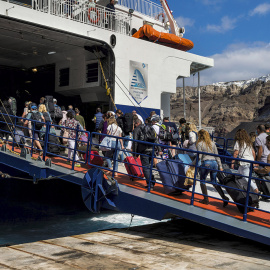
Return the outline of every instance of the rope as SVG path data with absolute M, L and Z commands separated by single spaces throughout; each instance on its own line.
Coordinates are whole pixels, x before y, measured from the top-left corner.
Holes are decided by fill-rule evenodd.
M 117 110 L 117 108 L 114 101 L 112 96 L 111 94 L 111 90 L 108 86 L 108 85 L 104 71 L 100 58 L 98 58 L 101 69 L 105 83 L 105 87 L 107 91 L 107 93 L 105 94 L 109 95 L 113 103 L 116 110 Z
M 130 98 L 118 83 L 115 81 L 116 83 L 125 95 L 137 110 L 140 106 L 140 109 L 142 109 L 145 114 L 146 115 L 147 115 L 146 111 L 141 106 L 142 105 L 138 104 L 139 106 L 138 108 L 132 99 L 130 99 Z M 135 99 L 134 96 L 133 96 L 125 85 L 117 75 L 114 71 L 115 78 L 116 77 L 129 93 L 133 98 L 134 99 Z M 100 59 L 95 52 L 94 50 L 94 53 L 98 61 Z M 108 71 L 108 68 L 105 67 L 105 70 Z M 138 112 L 141 114 L 143 114 L 140 111 Z
M 46 178 L 40 178 L 39 181 L 42 180 L 42 181 L 49 180 L 57 179 L 62 177 L 67 176 L 73 175 L 79 173 L 81 173 L 81 171 L 75 171 L 77 172 L 66 174 L 65 174 L 57 176 L 50 176 Z M 5 178 L 9 178 L 28 181 L 33 181 L 33 179 L 11 176 L 9 174 L 5 173 L 4 173 L 0 171 L 0 177 Z
M 131 214 L 131 218 L 129 227 L 126 229 L 129 230 L 130 229 L 134 216 L 134 214 Z

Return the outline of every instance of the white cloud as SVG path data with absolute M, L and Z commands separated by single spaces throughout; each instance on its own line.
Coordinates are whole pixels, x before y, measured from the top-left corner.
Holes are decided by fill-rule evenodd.
M 229 16 L 225 16 L 221 18 L 221 24 L 219 25 L 207 25 L 207 30 L 210 31 L 214 32 L 223 33 L 233 29 L 236 27 L 235 25 L 238 19 L 236 18 L 233 19 L 228 17 Z
M 268 13 L 269 11 L 270 13 L 270 5 L 269 3 L 266 3 L 258 5 L 255 9 L 253 9 L 250 13 L 251 16 L 258 15 L 264 15 Z
M 215 63 L 213 68 L 206 70 L 201 72 L 201 85 L 206 85 L 218 82 L 225 82 L 243 80 L 247 80 L 252 78 L 256 78 L 265 75 L 270 74 L 270 69 L 269 65 L 270 59 L 270 44 L 260 43 L 262 42 L 257 42 L 247 46 L 240 44 L 233 44 L 229 46 L 227 50 L 220 54 L 216 54 L 209 57 L 213 58 Z M 197 86 L 197 80 L 192 76 L 187 80 L 186 85 Z M 181 86 L 182 84 L 181 80 L 179 80 L 178 85 Z
M 211 6 L 216 5 L 222 2 L 222 0 L 201 0 L 199 1 L 203 3 L 201 4 L 208 5 L 213 5 Z
M 179 26 L 179 27 L 183 27 L 184 25 L 184 27 L 193 26 L 195 22 L 193 19 L 183 17 L 179 16 L 181 17 L 178 17 L 175 19 L 177 23 Z

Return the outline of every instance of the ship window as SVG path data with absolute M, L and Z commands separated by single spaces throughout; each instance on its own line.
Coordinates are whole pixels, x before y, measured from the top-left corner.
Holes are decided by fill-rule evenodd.
M 69 84 L 69 72 L 70 72 L 69 68 L 62 68 L 64 69 L 60 69 L 59 72 L 59 85 L 60 87 L 64 86 L 68 86 Z
M 86 83 L 89 83 L 98 82 L 98 63 L 90 63 L 92 64 L 87 64 L 86 69 Z

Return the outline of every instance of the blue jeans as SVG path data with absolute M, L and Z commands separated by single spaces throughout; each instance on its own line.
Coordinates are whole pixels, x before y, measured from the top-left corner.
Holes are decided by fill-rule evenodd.
M 125 149 L 128 145 L 129 141 L 130 140 L 125 140 L 124 138 L 131 139 L 130 135 L 125 136 L 123 138 L 123 145 Z
M 211 171 L 214 170 L 218 170 L 218 165 L 216 161 L 214 160 L 205 160 L 204 162 L 203 160 L 202 167 L 204 168 L 200 168 L 200 180 L 205 181 L 206 181 L 207 176 L 210 171 L 210 174 L 211 182 L 215 184 L 217 183 L 216 179 L 217 173 L 217 171 Z
M 105 154 L 105 158 L 107 161 L 109 169 L 110 168 L 112 168 L 112 163 L 111 158 L 108 158 L 111 156 L 112 152 L 116 155 L 115 164 L 115 171 L 118 171 L 118 156 L 121 148 L 121 144 L 119 140 L 116 147 L 116 141 L 112 141 L 112 146 L 111 144 L 112 149 L 111 151 L 107 151 Z M 116 149 L 116 153 L 114 153 L 115 151 Z

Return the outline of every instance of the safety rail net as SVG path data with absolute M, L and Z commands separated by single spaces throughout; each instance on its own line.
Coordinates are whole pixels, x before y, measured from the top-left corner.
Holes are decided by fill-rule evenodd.
M 31 157 L 38 153 L 44 161 L 50 156 L 59 158 L 62 163 L 68 162 L 72 170 L 76 169 L 76 164 L 80 164 L 89 168 L 96 167 L 118 179 L 117 176 L 125 177 L 142 183 L 147 183 L 147 192 L 154 192 L 151 187 L 155 184 L 161 187 L 166 195 L 175 194 L 185 194 L 187 201 L 193 206 L 198 196 L 223 202 L 235 205 L 242 214 L 242 219 L 247 222 L 249 214 L 255 216 L 270 213 L 270 209 L 267 203 L 270 197 L 266 192 L 259 194 L 251 187 L 255 185 L 270 186 L 270 179 L 268 175 L 260 175 L 255 173 L 253 167 L 258 166 L 264 167 L 270 164 L 236 158 L 230 155 L 227 148 L 231 140 L 212 136 L 212 140 L 224 143 L 217 144 L 220 155 L 195 151 L 178 147 L 135 140 L 129 137 L 119 137 L 111 135 L 85 131 L 79 125 L 74 129 L 59 125 L 55 125 L 49 122 L 45 123 L 11 115 L 1 114 L 0 127 L 0 144 L 8 146 L 15 152 L 23 148 L 29 149 Z M 200 163 L 199 154 L 220 158 L 225 170 L 222 172 L 217 169 L 210 168 Z M 198 184 L 206 184 L 221 188 L 226 195 L 223 199 L 214 192 L 207 196 L 197 189 Z M 224 173 L 225 179 L 222 183 L 219 176 L 216 182 L 202 179 L 203 170 L 207 170 L 211 173 Z M 229 169 L 232 161 L 244 163 L 249 169 L 248 176 L 242 174 L 238 171 Z M 236 201 L 228 197 L 228 193 L 232 198 L 232 191 L 241 193 L 242 200 Z M 149 150 L 137 152 L 132 151 L 132 146 L 136 143 Z M 242 187 L 230 185 L 236 179 L 242 179 Z M 140 157 L 140 161 L 134 165 L 127 157 Z M 133 165 L 142 173 L 134 174 L 128 168 Z M 263 208 L 259 207 L 260 198 L 264 204 Z M 270 226 L 269 217 L 264 225 Z M 42 149 L 38 148 L 36 142 L 41 143 Z M 119 169 L 119 164 L 124 164 L 123 168 Z M 171 181 L 161 181 L 169 177 Z M 79 160 L 78 154 L 84 157 Z M 36 129 L 42 123 L 42 128 Z M 109 163 L 105 168 L 104 162 Z M 168 166 L 174 169 L 167 170 Z M 59 148 L 56 152 L 54 147 Z M 70 137 L 70 132 L 74 134 Z M 176 184 L 181 181 L 181 185 Z M 68 151 L 68 155 L 64 153 Z
M 118 3 L 118 4 L 134 10 L 145 15 L 150 17 L 154 19 L 164 23 L 166 20 L 167 22 L 167 17 L 162 6 L 158 4 L 148 0 L 119 0 Z

